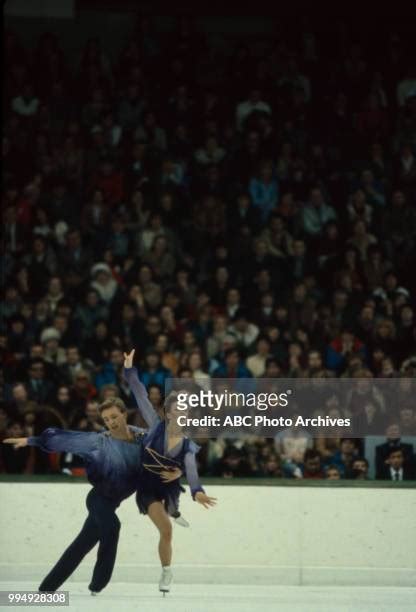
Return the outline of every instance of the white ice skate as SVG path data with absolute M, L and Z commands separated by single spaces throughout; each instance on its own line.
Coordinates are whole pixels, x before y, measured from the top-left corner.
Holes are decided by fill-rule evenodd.
M 163 594 L 163 596 L 170 591 L 170 587 L 172 580 L 172 572 L 170 568 L 171 567 L 163 567 L 161 577 L 159 583 L 159 589 Z
M 188 521 L 179 513 L 178 514 L 178 515 L 173 516 L 173 519 L 175 523 L 183 527 L 188 528 L 190 525 Z

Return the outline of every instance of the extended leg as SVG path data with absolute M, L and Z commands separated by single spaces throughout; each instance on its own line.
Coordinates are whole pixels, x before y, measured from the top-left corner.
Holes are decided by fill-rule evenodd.
M 42 582 L 38 591 L 55 591 L 61 586 L 74 571 L 88 552 L 98 543 L 99 533 L 96 525 L 91 516 L 89 515 L 85 522 L 83 527 L 80 533 L 65 551 L 56 564 Z

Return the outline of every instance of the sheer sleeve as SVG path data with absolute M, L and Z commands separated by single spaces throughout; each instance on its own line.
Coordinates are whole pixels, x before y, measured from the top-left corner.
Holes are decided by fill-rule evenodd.
M 155 424 L 160 422 L 160 419 L 155 410 L 148 397 L 147 391 L 143 383 L 139 380 L 138 373 L 136 368 L 124 368 L 123 373 L 124 377 L 128 384 L 133 394 L 139 411 L 149 428 L 153 427 Z
M 196 454 L 199 450 L 199 447 L 195 443 L 191 442 L 190 444 L 190 448 L 186 454 L 184 459 L 185 469 L 185 474 L 189 485 L 191 490 L 192 497 L 195 499 L 195 495 L 198 491 L 205 492 L 203 488 L 200 483 L 196 462 Z
M 69 452 L 86 458 L 99 448 L 100 435 L 94 432 L 82 432 L 66 430 L 62 430 L 57 428 L 48 428 L 42 432 L 39 436 L 33 436 L 28 438 L 28 445 L 38 447 L 42 450 L 49 453 L 56 452 Z

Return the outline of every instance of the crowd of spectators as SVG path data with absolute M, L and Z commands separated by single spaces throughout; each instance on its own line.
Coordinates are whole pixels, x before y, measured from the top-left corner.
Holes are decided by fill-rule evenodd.
M 133 409 L 134 402 L 122 377 L 123 351 L 135 347 L 139 373 L 156 408 L 162 407 L 165 380 L 171 376 L 209 381 L 211 377 L 416 377 L 415 267 L 416 261 L 416 69 L 410 50 L 394 32 L 374 45 L 358 40 L 344 28 L 324 42 L 306 21 L 296 33 L 280 31 L 255 53 L 243 40 L 225 50 L 217 48 L 185 18 L 173 32 L 157 33 L 149 19 L 139 20 L 118 58 L 109 58 L 98 37 L 87 41 L 78 62 L 66 56 L 53 32 L 42 34 L 33 49 L 22 45 L 17 32 L 5 32 L 4 119 L 2 155 L 3 257 L 0 343 L 3 367 L 0 437 L 29 435 L 50 425 L 96 432 L 102 428 L 97 409 L 99 401 L 117 394 Z M 339 438 L 313 438 L 286 431 L 273 439 L 203 441 L 199 456 L 201 475 L 309 478 L 367 478 L 369 459 L 362 441 Z M 395 424 L 386 421 L 387 442 L 377 448 L 376 477 L 401 480 L 414 478 L 415 448 L 400 441 L 403 436 L 416 436 L 416 406 L 413 398 L 399 409 Z M 1 449 L 0 471 L 12 473 L 83 472 L 75 457 L 45 457 L 33 449 Z

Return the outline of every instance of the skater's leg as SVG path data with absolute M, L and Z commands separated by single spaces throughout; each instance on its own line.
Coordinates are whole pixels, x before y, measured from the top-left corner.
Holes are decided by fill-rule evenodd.
M 39 587 L 39 591 L 56 591 L 67 579 L 74 571 L 88 552 L 95 546 L 98 541 L 99 535 L 98 529 L 90 514 L 85 522 L 81 531 L 75 539 L 65 551 L 54 567 L 44 579 Z
M 159 501 L 155 501 L 148 506 L 148 515 L 157 528 L 160 534 L 159 547 L 159 554 L 162 566 L 170 566 L 172 557 L 172 525 L 169 517 L 164 507 L 163 503 Z
M 90 512 L 93 517 L 99 533 L 99 545 L 97 553 L 97 559 L 94 567 L 93 574 L 89 589 L 94 592 L 99 592 L 107 585 L 111 578 L 115 562 L 119 537 L 120 526 L 120 522 L 115 512 L 116 505 L 108 499 L 98 496 L 89 500 Z
M 165 593 L 169 592 L 172 579 L 172 574 L 170 566 L 172 555 L 172 525 L 169 517 L 162 502 L 156 501 L 149 505 L 148 510 L 148 515 L 159 531 L 160 536 L 159 545 L 159 554 L 162 566 L 162 572 L 159 583 L 159 589 L 165 596 Z

